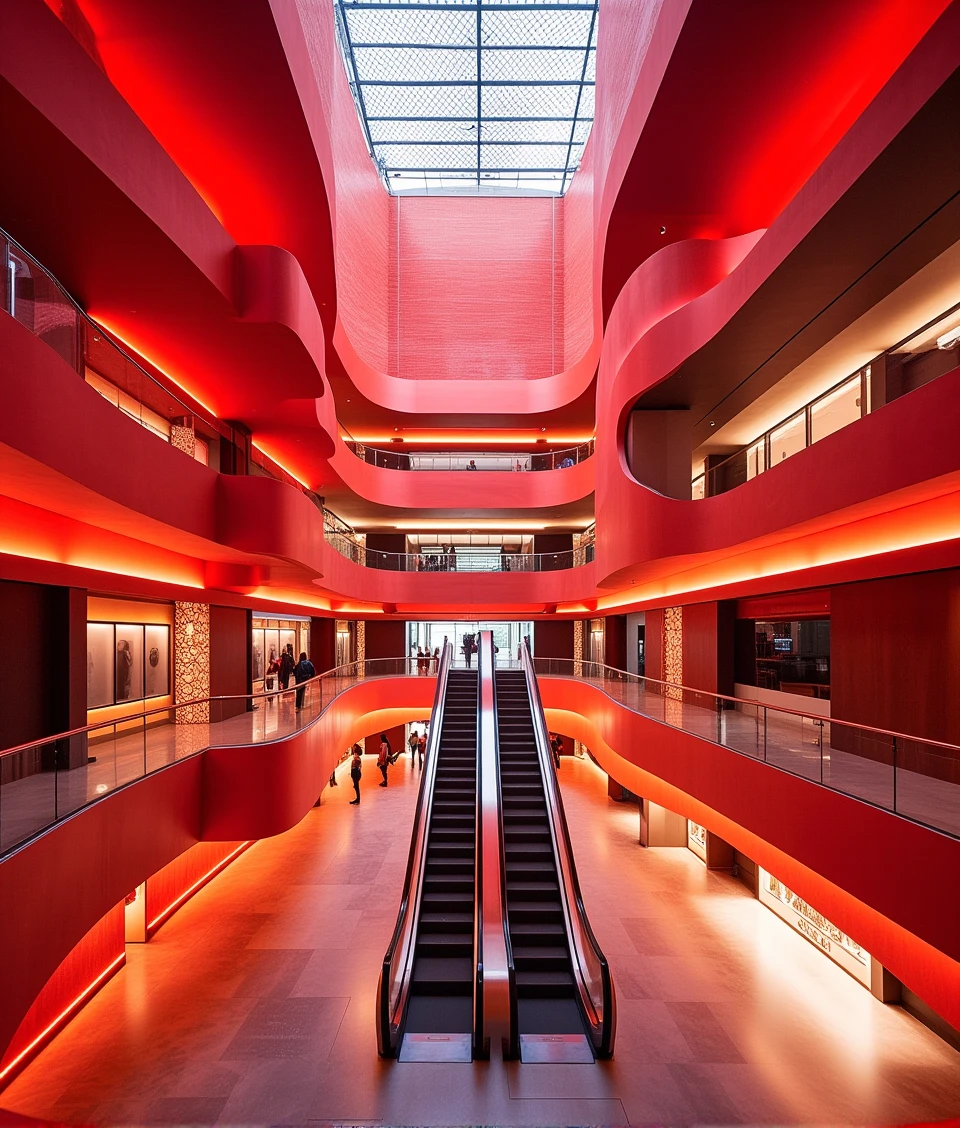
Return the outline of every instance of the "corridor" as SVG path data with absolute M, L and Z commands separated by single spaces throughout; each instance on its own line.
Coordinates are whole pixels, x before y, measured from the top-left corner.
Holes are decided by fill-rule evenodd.
M 146 946 L 128 945 L 128 964 L 1 1096 L 0 1107 L 34 1117 L 79 1123 L 251 1123 L 536 1124 L 889 1123 L 939 1119 L 960 1114 L 960 1055 L 899 1009 L 884 1006 L 760 904 L 733 878 L 709 873 L 687 849 L 640 849 L 637 808 L 608 800 L 605 776 L 588 761 L 564 760 L 560 776 L 587 912 L 612 969 L 618 998 L 619 1030 L 614 1060 L 598 1065 L 404 1064 L 377 1059 L 373 1011 L 379 967 L 395 922 L 419 776 L 405 754 L 391 770 L 390 787 L 381 790 L 372 756 L 364 759 L 362 806 L 354 808 L 345 764 L 338 772 L 339 785 L 293 831 L 258 843 L 187 903 Z

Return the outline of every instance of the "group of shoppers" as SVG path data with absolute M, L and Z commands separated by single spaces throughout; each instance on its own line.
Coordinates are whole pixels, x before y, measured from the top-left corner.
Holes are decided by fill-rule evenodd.
M 431 553 L 418 553 L 415 559 L 415 567 L 417 571 L 440 572 L 457 571 L 456 553 L 453 545 L 442 545 L 439 552 Z
M 299 661 L 294 660 L 292 644 L 287 644 L 280 655 L 272 658 L 266 671 L 265 686 L 267 691 L 273 690 L 275 685 L 279 683 L 277 693 L 287 690 L 292 675 L 297 686 L 295 708 L 300 711 L 303 707 L 306 689 L 305 683 L 316 676 L 315 668 L 305 652 L 300 652 Z
M 377 786 L 388 787 L 388 768 L 396 763 L 401 754 L 400 750 L 393 752 L 387 733 L 380 733 L 380 741 L 377 759 L 377 767 L 382 776 L 382 782 Z M 350 775 L 355 791 L 355 799 L 350 801 L 350 805 L 359 805 L 361 796 L 360 789 L 360 782 L 362 778 L 362 751 L 360 743 L 355 743 L 352 748 Z M 426 746 L 426 732 L 411 731 L 408 743 L 412 766 L 419 759 L 419 770 L 423 770 Z
M 436 675 L 438 672 L 440 656 L 440 648 L 436 647 L 431 655 L 429 648 L 418 647 L 416 656 L 417 674 L 423 676 Z

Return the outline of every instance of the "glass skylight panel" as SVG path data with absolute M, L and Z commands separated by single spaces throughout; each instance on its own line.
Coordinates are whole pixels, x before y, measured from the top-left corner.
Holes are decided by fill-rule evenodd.
M 593 119 L 598 0 L 334 0 L 341 53 L 370 152 L 388 192 L 508 194 L 539 193 L 564 194 L 580 161 Z

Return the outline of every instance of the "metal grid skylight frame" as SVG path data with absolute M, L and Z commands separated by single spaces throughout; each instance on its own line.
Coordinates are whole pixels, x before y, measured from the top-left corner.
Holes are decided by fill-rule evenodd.
M 334 0 L 339 45 L 369 152 L 390 194 L 564 194 L 580 161 L 593 121 L 598 0 Z

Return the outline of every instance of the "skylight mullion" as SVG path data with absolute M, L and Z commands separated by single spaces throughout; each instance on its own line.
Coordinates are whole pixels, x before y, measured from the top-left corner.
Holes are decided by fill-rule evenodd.
M 470 79 L 445 80 L 423 79 L 398 80 L 394 79 L 358 79 L 358 85 L 369 87 L 391 87 L 398 88 L 460 86 L 473 87 L 477 84 L 476 80 Z M 595 85 L 591 82 L 582 83 L 575 79 L 548 80 L 518 79 L 498 80 L 483 80 L 478 84 L 486 88 L 535 87 L 581 87 Z
M 341 48 L 368 145 L 388 191 L 435 191 L 472 185 L 477 191 L 562 193 L 578 163 L 592 116 L 594 70 L 597 0 L 472 0 L 464 3 L 448 0 L 334 0 L 342 27 Z
M 588 47 L 584 54 L 583 66 L 581 76 L 581 84 L 577 94 L 576 105 L 574 110 L 568 147 L 566 164 L 569 168 L 571 154 L 574 142 L 574 138 L 576 131 L 577 119 L 582 98 L 585 77 L 590 57 L 589 46 L 593 40 L 597 11 L 597 6 L 595 5 L 588 38 Z M 566 174 L 565 172 L 563 187 L 564 192 L 566 187 Z
M 476 112 L 477 116 L 476 127 L 476 157 L 478 171 L 477 175 L 478 189 L 480 176 L 479 172 L 482 162 L 482 90 L 483 86 L 482 79 L 482 0 L 477 0 L 476 31 Z

